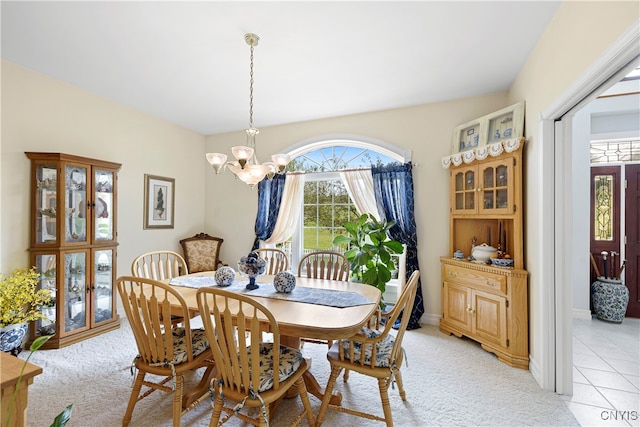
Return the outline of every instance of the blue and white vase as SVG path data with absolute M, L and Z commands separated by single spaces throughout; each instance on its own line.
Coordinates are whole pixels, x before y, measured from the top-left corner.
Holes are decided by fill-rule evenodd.
M 597 318 L 603 320 L 617 323 L 621 323 L 625 316 L 629 300 L 629 291 L 625 284 L 620 280 L 610 279 L 599 277 L 591 286 L 591 291 L 593 307 Z
M 18 324 L 9 325 L 0 329 L 0 351 L 1 351 L 15 355 L 19 354 L 22 350 L 22 344 L 28 328 L 27 323 L 22 323 Z

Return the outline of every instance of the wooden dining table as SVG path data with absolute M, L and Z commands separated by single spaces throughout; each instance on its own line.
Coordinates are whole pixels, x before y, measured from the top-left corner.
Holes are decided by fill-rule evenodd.
M 350 282 L 296 277 L 296 288 L 316 288 L 350 292 L 355 293 L 367 299 L 370 303 L 351 306 L 342 308 L 319 304 L 292 301 L 287 299 L 251 295 L 251 291 L 243 291 L 242 295 L 249 296 L 265 306 L 274 316 L 278 324 L 281 344 L 294 348 L 300 348 L 301 338 L 306 338 L 326 340 L 337 340 L 350 337 L 357 333 L 375 314 L 381 299 L 381 292 L 375 287 L 370 285 Z M 194 313 L 199 311 L 196 296 L 197 288 L 171 283 L 174 288 L 178 289 L 186 302 L 189 309 Z M 309 393 L 322 400 L 324 392 L 311 372 L 308 369 L 304 376 L 305 384 Z M 273 276 L 259 276 L 256 281 L 260 287 L 273 287 Z M 211 286 L 216 287 L 214 277 L 215 271 L 190 274 L 182 277 L 211 277 Z M 341 403 L 342 397 L 340 393 L 334 392 L 330 402 L 336 405 Z M 238 275 L 239 280 L 243 279 Z

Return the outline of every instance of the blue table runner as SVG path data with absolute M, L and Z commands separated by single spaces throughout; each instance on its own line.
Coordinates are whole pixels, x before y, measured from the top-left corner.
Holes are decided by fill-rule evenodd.
M 208 287 L 215 287 L 241 294 L 313 304 L 342 308 L 370 304 L 374 302 L 357 293 L 346 290 L 345 291 L 329 289 L 311 288 L 298 286 L 290 293 L 277 293 L 272 283 L 258 283 L 259 288 L 254 290 L 247 290 L 246 287 L 249 281 L 237 280 L 231 285 L 227 287 L 218 287 L 214 277 L 194 276 L 192 277 L 175 277 L 170 280 L 171 285 L 195 288 Z

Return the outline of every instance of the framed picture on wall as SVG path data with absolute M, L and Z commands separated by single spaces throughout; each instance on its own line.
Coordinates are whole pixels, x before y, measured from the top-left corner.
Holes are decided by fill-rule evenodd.
M 477 119 L 476 120 L 465 123 L 454 128 L 452 144 L 452 154 L 460 153 L 466 151 L 473 150 L 486 144 L 486 131 L 484 121 Z
M 488 125 L 487 140 L 488 144 L 496 143 L 506 139 L 519 138 L 524 135 L 524 102 L 520 102 L 495 112 L 486 117 Z
M 174 209 L 175 179 L 145 174 L 144 177 L 144 229 L 153 229 L 174 228 Z

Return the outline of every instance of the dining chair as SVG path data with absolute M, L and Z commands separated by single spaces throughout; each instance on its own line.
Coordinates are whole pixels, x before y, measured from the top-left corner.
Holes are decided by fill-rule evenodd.
M 188 274 L 189 273 L 185 259 L 179 254 L 175 252 L 166 250 L 167 251 L 154 251 L 145 253 L 140 255 L 133 260 L 131 267 L 132 276 L 150 278 L 156 280 L 164 280 L 179 276 Z
M 205 271 L 216 271 L 219 265 L 228 265 L 225 262 L 220 260 L 219 257 L 221 246 L 224 240 L 221 238 L 211 236 L 205 233 L 198 233 L 192 237 L 186 238 L 179 241 L 182 247 L 185 259 L 190 273 L 195 273 Z
M 122 425 L 126 426 L 130 423 L 136 403 L 157 390 L 173 393 L 172 406 L 172 421 L 174 427 L 179 426 L 181 415 L 194 408 L 207 397 L 207 385 L 214 367 L 211 349 L 203 329 L 191 329 L 187 304 L 180 293 L 169 285 L 152 279 L 130 276 L 124 276 L 117 279 L 117 288 L 139 352 L 132 363 L 137 372 Z M 196 396 L 195 402 L 189 402 L 184 392 L 184 373 L 204 367 L 206 369 L 201 380 L 194 390 L 202 390 L 202 395 Z M 183 327 L 174 327 L 170 321 L 172 313 L 183 319 Z M 160 377 L 147 378 L 147 374 Z M 143 386 L 149 389 L 142 390 Z
M 141 277 L 157 280 L 167 280 L 178 276 L 185 275 L 189 273 L 186 262 L 182 256 L 175 252 L 166 250 L 164 251 L 153 251 L 142 254 L 135 258 L 131 266 L 132 276 Z M 171 320 L 173 325 L 177 326 L 184 320 L 178 316 L 172 315 Z M 193 312 L 191 316 L 194 317 Z
M 410 317 L 410 313 L 415 299 L 420 273 L 416 270 L 412 274 L 408 282 L 392 310 L 387 313 L 382 313 L 384 319 L 384 328 L 380 331 L 363 327 L 359 333 L 348 339 L 342 339 L 334 343 L 327 354 L 331 367 L 331 371 L 321 406 L 318 413 L 316 425 L 320 427 L 328 408 L 360 417 L 381 421 L 385 421 L 387 426 L 394 426 L 388 394 L 388 389 L 393 383 L 397 383 L 401 400 L 406 401 L 406 395 L 403 385 L 400 369 L 404 352 L 402 341 Z M 329 403 L 337 378 L 343 369 L 348 369 L 355 372 L 378 379 L 378 384 L 384 417 L 342 406 L 333 405 Z M 402 313 L 404 313 L 395 336 L 390 333 L 396 321 Z
M 264 259 L 267 263 L 264 274 L 270 275 L 274 275 L 280 272 L 285 271 L 289 269 L 289 261 L 288 257 L 285 252 L 279 249 L 273 248 L 262 248 L 252 251 L 258 253 L 259 256 Z
M 305 255 L 300 261 L 298 265 L 298 276 L 303 277 L 312 278 L 334 280 L 347 281 L 349 274 L 349 262 L 344 255 L 333 251 L 316 251 Z M 302 343 L 326 344 L 330 348 L 332 344 L 332 340 L 322 340 L 307 338 L 301 338 Z
M 282 398 L 289 389 L 295 386 L 302 402 L 304 410 L 296 417 L 293 425 L 297 425 L 305 415 L 309 424 L 313 426 L 315 422 L 303 376 L 309 366 L 299 349 L 286 347 L 280 344 L 279 326 L 271 312 L 261 304 L 244 295 L 210 287 L 204 287 L 197 290 L 197 301 L 206 334 L 210 343 L 217 371 L 217 376 L 210 385 L 213 410 L 210 422 L 210 427 L 221 425 L 235 415 L 243 421 L 259 426 L 268 426 L 272 415 L 272 405 Z M 262 342 L 261 337 L 264 329 L 273 333 L 273 342 Z M 242 409 L 260 408 L 255 418 Z M 225 405 L 226 401 L 234 402 L 238 405 Z M 221 421 L 222 410 L 228 414 Z M 245 329 L 250 332 L 247 339 L 244 333 Z
M 300 261 L 298 265 L 298 276 L 310 278 L 337 280 L 347 281 L 349 276 L 349 262 L 344 255 L 333 251 L 316 251 L 305 255 Z

